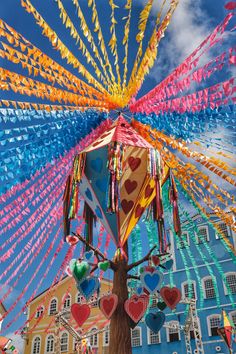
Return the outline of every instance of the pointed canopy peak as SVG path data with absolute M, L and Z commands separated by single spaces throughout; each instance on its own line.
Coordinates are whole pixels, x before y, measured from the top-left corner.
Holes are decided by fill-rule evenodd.
M 143 148 L 152 148 L 152 146 L 141 136 L 137 133 L 125 119 L 122 115 L 119 115 L 118 119 L 114 122 L 113 127 L 115 127 L 114 133 L 111 141 L 115 141 L 121 143 L 125 145 L 133 146 Z

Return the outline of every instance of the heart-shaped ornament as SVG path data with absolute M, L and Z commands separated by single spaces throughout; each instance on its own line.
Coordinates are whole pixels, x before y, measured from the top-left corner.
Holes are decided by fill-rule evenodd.
M 143 290 L 144 292 L 143 287 L 138 287 L 136 290 L 138 295 L 139 295 L 143 294 Z
M 84 260 L 85 258 L 87 262 L 88 261 L 94 256 L 94 252 L 95 251 L 91 250 L 84 253 Z
M 78 243 L 79 242 L 79 238 L 75 235 L 67 235 L 66 238 L 66 242 L 70 245 L 72 246 Z
M 155 267 L 151 266 L 145 266 L 144 269 L 147 273 L 148 272 L 152 273 L 156 270 Z
M 157 306 L 162 312 L 167 306 L 165 302 L 164 302 L 159 302 L 158 301 Z
M 105 272 L 110 266 L 110 262 L 109 261 L 105 261 L 103 262 L 99 262 L 98 264 L 98 268 L 104 271 Z
M 165 321 L 165 314 L 162 312 L 156 312 L 154 313 L 148 313 L 145 318 L 145 320 L 147 327 L 149 327 L 154 333 L 158 333 L 159 331 L 162 327 Z
M 168 287 L 164 287 L 160 289 L 160 294 L 164 301 L 165 301 L 166 305 L 172 309 L 174 309 L 181 299 L 181 293 L 179 289 L 175 287 L 172 288 Z
M 154 294 L 158 289 L 163 280 L 163 274 L 157 270 L 156 270 L 152 273 L 146 271 L 144 272 L 140 275 L 140 278 L 142 285 L 150 294 Z
M 71 308 L 71 312 L 73 317 L 79 326 L 81 327 L 89 317 L 90 313 L 90 307 L 86 304 L 81 304 L 83 305 L 77 304 L 72 304 Z
M 118 296 L 115 294 L 112 294 L 104 296 L 100 299 L 99 304 L 100 309 L 105 316 L 106 318 L 110 319 L 112 315 L 116 309 L 118 304 Z
M 86 298 L 87 301 L 91 298 L 95 291 L 97 291 L 97 290 L 99 286 L 99 282 L 98 278 L 94 277 L 89 277 L 87 278 L 78 284 L 77 285 L 78 290 L 80 291 L 82 295 Z
M 162 265 L 168 270 L 170 270 L 173 266 L 173 259 L 170 259 L 163 264 Z
M 136 323 L 138 323 L 141 319 L 145 313 L 148 306 L 148 297 L 133 295 L 130 299 L 126 300 L 124 306 L 126 312 L 132 320 Z
M 73 276 L 75 279 L 77 283 L 79 283 L 85 279 L 89 273 L 90 269 L 90 267 L 88 263 L 84 261 L 80 262 L 76 261 L 73 265 L 71 269 L 72 271 Z
M 156 255 L 152 255 L 151 259 L 153 264 L 156 266 L 158 266 L 160 263 L 160 258 Z

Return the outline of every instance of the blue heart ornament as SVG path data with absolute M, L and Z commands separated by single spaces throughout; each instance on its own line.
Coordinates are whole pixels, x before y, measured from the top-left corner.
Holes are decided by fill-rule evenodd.
M 152 272 L 144 271 L 145 272 L 141 273 L 140 278 L 142 285 L 150 294 L 154 294 L 157 291 L 163 280 L 163 275 L 160 271 L 156 270 L 155 271 L 151 273 Z
M 103 160 L 99 157 L 98 156 L 95 160 L 91 160 L 91 167 L 95 172 L 100 173 L 101 173 L 103 166 Z
M 89 250 L 91 251 L 88 251 L 84 253 L 84 257 L 87 261 L 91 259 L 89 258 L 92 258 L 94 255 L 94 251 L 93 250 Z
M 147 327 L 155 333 L 158 333 L 162 327 L 165 321 L 165 315 L 164 313 L 159 311 L 160 312 L 149 313 L 146 315 L 145 320 Z
M 168 270 L 170 270 L 172 268 L 173 264 L 173 259 L 170 259 L 164 263 L 163 266 Z
M 79 284 L 77 284 L 77 288 L 84 297 L 85 297 L 87 301 L 91 298 L 94 293 L 99 287 L 99 282 L 98 278 L 94 277 L 88 277 Z
M 137 290 L 136 290 L 138 295 L 140 295 L 144 293 L 143 288 L 144 287 L 138 287 Z

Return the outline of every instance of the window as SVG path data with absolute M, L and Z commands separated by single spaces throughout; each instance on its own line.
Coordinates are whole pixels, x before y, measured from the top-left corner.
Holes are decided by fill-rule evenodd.
M 150 300 L 150 308 L 156 308 L 157 306 L 158 301 L 158 297 L 155 295 L 153 295 Z
M 229 272 L 231 273 L 226 273 L 226 281 L 230 289 L 232 294 L 236 294 L 236 272 Z M 228 291 L 226 287 L 225 291 L 226 289 L 225 293 L 228 294 Z
M 103 346 L 108 346 L 109 344 L 109 340 L 110 336 L 109 331 L 109 329 L 108 326 L 103 334 Z
M 53 335 L 49 335 L 46 340 L 46 353 L 54 353 L 54 339 Z
M 90 303 L 92 308 L 99 306 L 98 305 L 98 303 L 97 296 L 93 295 L 91 298 Z
M 72 295 L 68 294 L 65 299 L 64 302 L 63 306 L 65 310 L 66 309 L 69 309 L 71 305 L 71 296 Z
M 194 281 L 191 281 L 190 284 L 187 280 L 186 282 L 182 283 L 182 295 L 183 293 L 185 298 L 189 298 L 196 299 L 196 286 Z
M 61 352 L 68 352 L 68 335 L 65 331 L 61 336 Z
M 208 317 L 208 328 L 209 336 L 218 336 L 217 329 L 218 329 L 220 325 L 221 317 L 220 315 L 213 315 Z
M 83 302 L 84 301 L 84 297 L 80 294 L 78 292 L 77 299 L 77 303 L 79 303 L 79 304 Z
M 179 249 L 183 249 L 184 248 L 189 247 L 189 245 L 190 245 L 188 232 L 182 232 L 182 234 L 180 238 L 179 236 L 179 240 L 177 248 Z
M 149 345 L 158 344 L 161 342 L 160 337 L 160 332 L 156 333 L 155 333 L 148 328 L 147 331 L 148 339 L 148 343 Z
M 205 295 L 205 299 L 212 299 L 216 297 L 214 285 L 212 277 L 208 276 L 208 277 L 203 278 L 203 287 Z
M 32 352 L 32 354 L 40 354 L 41 340 L 41 338 L 40 337 L 36 337 L 33 341 Z
M 44 306 L 39 306 L 41 307 L 38 307 L 35 317 L 38 318 L 43 316 L 44 308 Z
M 208 227 L 204 226 L 205 227 L 198 227 L 198 233 L 197 235 L 198 239 L 198 243 L 201 244 L 205 242 L 209 241 Z
M 52 315 L 56 313 L 57 311 L 57 299 L 53 298 L 55 299 L 52 299 L 50 304 L 49 311 L 49 315 Z
M 97 333 L 93 334 L 92 333 L 92 332 L 96 332 L 97 330 L 97 328 L 93 328 L 91 331 L 90 341 L 91 347 L 93 347 L 97 348 L 98 346 L 98 335 Z
M 169 322 L 167 329 L 167 340 L 168 342 L 172 342 L 179 341 L 180 339 L 179 322 L 175 321 L 171 321 L 173 322 Z
M 228 228 L 226 224 L 224 223 L 219 223 L 218 226 L 219 230 L 221 233 L 221 234 L 217 234 L 216 232 L 216 239 L 218 239 L 222 237 L 222 234 L 221 236 L 222 233 L 225 237 L 229 237 L 230 236 Z
M 135 328 L 131 330 L 131 339 L 132 347 L 137 347 L 142 345 L 141 336 L 141 327 L 135 327 Z

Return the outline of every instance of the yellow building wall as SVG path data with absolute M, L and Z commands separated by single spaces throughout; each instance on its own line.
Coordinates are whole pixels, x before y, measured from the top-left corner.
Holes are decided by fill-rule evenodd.
M 77 303 L 78 291 L 74 279 L 66 276 L 63 280 L 50 290 L 49 289 L 40 295 L 32 301 L 28 308 L 28 319 L 30 319 L 27 330 L 27 339 L 25 342 L 25 347 L 24 354 L 33 354 L 32 346 L 34 338 L 38 336 L 41 338 L 41 343 L 40 354 L 46 354 L 46 341 L 47 337 L 50 333 L 55 334 L 55 329 L 54 315 L 49 315 L 49 305 L 52 299 L 56 298 L 58 302 L 58 308 L 59 310 L 63 308 L 62 300 L 67 292 L 69 292 L 71 296 L 71 304 Z M 98 306 L 94 307 L 90 306 L 91 310 L 90 316 L 81 329 L 82 329 L 84 333 L 90 329 L 95 328 L 100 329 L 104 329 L 107 324 L 107 320 L 100 310 Z M 103 347 L 103 339 L 104 334 L 100 333 L 98 336 L 98 348 L 93 352 L 99 354 L 108 354 L 107 347 Z M 111 282 L 107 280 L 101 280 L 100 296 L 107 293 L 111 290 Z M 38 319 L 33 314 L 38 309 L 41 304 L 43 304 L 45 310 L 41 320 L 37 323 Z M 62 353 L 77 353 L 74 349 L 74 338 L 69 333 L 69 350 Z M 71 315 L 68 321 L 75 329 L 76 323 Z M 61 328 L 61 333 L 66 329 Z M 77 331 L 81 330 L 77 327 Z

